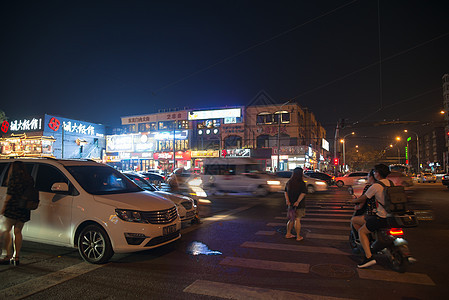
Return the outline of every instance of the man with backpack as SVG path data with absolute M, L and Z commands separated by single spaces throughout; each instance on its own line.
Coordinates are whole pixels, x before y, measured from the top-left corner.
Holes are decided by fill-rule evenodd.
M 370 247 L 369 236 L 370 232 L 373 232 L 377 230 L 388 226 L 387 217 L 387 212 L 385 208 L 385 197 L 384 188 L 391 186 L 391 181 L 385 178 L 390 174 L 389 167 L 383 164 L 379 164 L 374 167 L 374 176 L 377 181 L 360 197 L 349 202 L 358 203 L 364 202 L 368 199 L 374 197 L 376 203 L 375 214 L 370 216 L 366 214 L 364 224 L 360 224 L 359 235 L 361 244 L 364 250 L 365 256 L 364 260 L 358 265 L 358 268 L 365 268 L 376 264 L 376 260 L 373 258 Z

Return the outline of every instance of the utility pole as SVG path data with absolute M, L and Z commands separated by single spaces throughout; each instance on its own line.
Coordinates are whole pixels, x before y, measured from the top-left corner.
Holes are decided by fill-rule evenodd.
M 338 143 L 337 143 L 339 135 L 340 125 L 339 126 L 339 121 L 337 121 L 337 124 L 335 132 L 334 143 L 334 159 L 337 158 L 337 147 Z M 334 175 L 337 176 L 338 166 L 335 166 L 334 169 Z
M 287 105 L 292 100 L 288 100 L 288 101 L 281 105 L 278 112 L 278 128 L 277 145 L 277 172 L 281 171 L 280 170 L 280 137 L 281 119 L 282 113 L 280 112 L 283 106 Z
M 177 121 L 174 121 L 174 125 L 173 132 L 174 136 L 173 137 L 173 172 L 175 171 L 176 165 L 176 147 L 175 142 L 176 144 L 176 127 Z

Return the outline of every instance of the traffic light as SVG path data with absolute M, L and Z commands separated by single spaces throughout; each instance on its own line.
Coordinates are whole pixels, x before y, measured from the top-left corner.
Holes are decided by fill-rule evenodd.
M 339 159 L 338 158 L 334 158 L 334 165 L 337 165 L 335 166 L 339 165 Z

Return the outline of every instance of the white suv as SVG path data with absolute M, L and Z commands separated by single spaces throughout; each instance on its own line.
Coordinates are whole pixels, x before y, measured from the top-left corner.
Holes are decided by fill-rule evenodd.
M 40 203 L 38 209 L 31 212 L 31 220 L 24 225 L 23 236 L 25 240 L 63 246 L 77 247 L 82 258 L 91 263 L 103 263 L 108 261 L 114 253 L 126 253 L 154 248 L 171 242 L 180 238 L 181 221 L 175 205 L 171 201 L 145 191 L 112 167 L 91 161 L 46 159 L 17 159 L 24 162 L 28 170 L 35 180 L 35 185 L 39 192 Z M 7 188 L 7 173 L 10 165 L 15 159 L 0 160 L 0 206 L 3 205 Z

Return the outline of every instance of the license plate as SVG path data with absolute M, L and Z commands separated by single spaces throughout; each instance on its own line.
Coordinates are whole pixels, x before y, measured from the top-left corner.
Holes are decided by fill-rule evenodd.
M 175 225 L 171 225 L 169 226 L 163 227 L 163 235 L 167 235 L 175 232 L 176 230 L 176 223 Z

